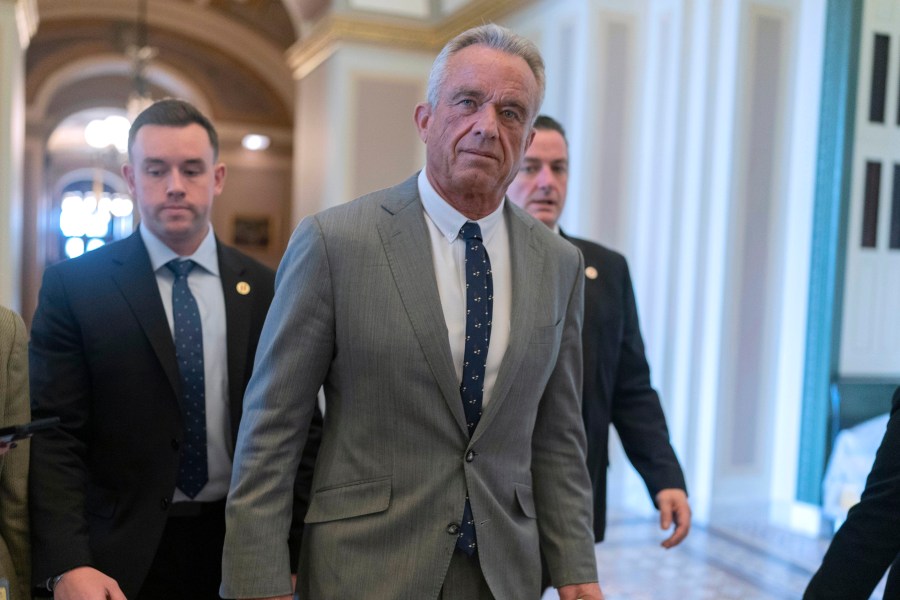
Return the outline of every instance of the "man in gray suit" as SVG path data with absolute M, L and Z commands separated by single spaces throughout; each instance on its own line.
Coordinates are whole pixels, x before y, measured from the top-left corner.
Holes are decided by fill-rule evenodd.
M 550 575 L 563 600 L 601 600 L 594 555 L 590 483 L 585 466 L 585 439 L 580 407 L 583 264 L 579 251 L 504 198 L 533 134 L 532 126 L 544 93 L 543 61 L 532 43 L 494 24 L 469 30 L 451 40 L 436 59 L 429 80 L 427 102 L 416 106 L 415 120 L 426 149 L 426 169 L 396 187 L 374 193 L 304 220 L 294 233 L 276 278 L 276 294 L 261 337 L 255 370 L 247 392 L 228 503 L 222 594 L 225 598 L 289 597 L 291 586 L 286 536 L 293 479 L 320 385 L 324 385 L 327 412 L 301 551 L 296 590 L 299 599 L 537 599 L 540 595 L 539 543 L 546 553 Z

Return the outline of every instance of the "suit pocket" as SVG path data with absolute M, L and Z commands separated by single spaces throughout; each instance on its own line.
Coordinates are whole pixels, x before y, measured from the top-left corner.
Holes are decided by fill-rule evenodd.
M 391 476 L 371 480 L 359 481 L 315 490 L 305 518 L 305 523 L 317 523 L 344 519 L 381 512 L 387 509 L 390 503 L 392 484 Z
M 515 494 L 519 505 L 525 515 L 530 518 L 536 518 L 536 513 L 534 503 L 532 488 L 523 484 L 515 483 Z
M 112 490 L 105 488 L 98 487 L 94 485 L 88 485 L 85 500 L 85 509 L 88 514 L 105 519 L 112 519 L 115 513 L 117 502 L 117 494 Z
M 563 319 L 560 319 L 555 325 L 539 327 L 534 328 L 530 341 L 531 344 L 552 344 L 556 342 L 561 338 L 561 334 L 563 323 Z

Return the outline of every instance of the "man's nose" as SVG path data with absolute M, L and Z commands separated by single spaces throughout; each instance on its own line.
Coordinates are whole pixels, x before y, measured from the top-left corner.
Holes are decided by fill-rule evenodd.
M 555 179 L 552 170 L 548 164 L 542 164 L 537 175 L 537 183 L 540 188 L 549 188 L 553 186 L 555 182 Z
M 486 138 L 495 138 L 498 134 L 498 117 L 495 107 L 489 104 L 485 104 L 477 113 L 476 132 Z
M 171 169 L 168 179 L 167 193 L 171 194 L 184 194 L 184 176 L 176 169 Z

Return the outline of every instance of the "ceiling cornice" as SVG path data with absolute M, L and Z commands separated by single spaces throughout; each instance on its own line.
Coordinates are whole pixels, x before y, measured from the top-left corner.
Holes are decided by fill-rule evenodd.
M 437 51 L 454 36 L 467 29 L 484 23 L 496 21 L 514 11 L 523 9 L 536 0 L 474 0 L 446 19 L 435 24 L 405 20 L 392 20 L 344 14 L 328 14 L 318 21 L 303 40 L 299 41 L 286 52 L 286 61 L 296 80 L 302 79 L 333 54 L 340 43 L 351 42 L 374 44 L 409 50 Z

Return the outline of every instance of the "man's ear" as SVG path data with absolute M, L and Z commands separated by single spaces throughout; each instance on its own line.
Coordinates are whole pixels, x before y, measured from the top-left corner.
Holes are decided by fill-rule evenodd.
M 214 166 L 214 191 L 215 195 L 219 195 L 224 188 L 224 184 L 227 170 L 225 164 L 220 162 Z
M 427 130 L 432 110 L 430 104 L 426 103 L 420 103 L 415 107 L 414 118 L 418 131 L 420 139 L 424 142 L 427 142 Z
M 135 176 L 134 169 L 130 163 L 127 162 L 123 164 L 121 169 L 123 177 L 125 180 L 129 189 L 132 198 L 136 198 L 136 193 Z
M 531 145 L 536 134 L 536 130 L 532 127 L 525 144 L 525 148 L 526 152 L 527 150 L 530 146 Z

